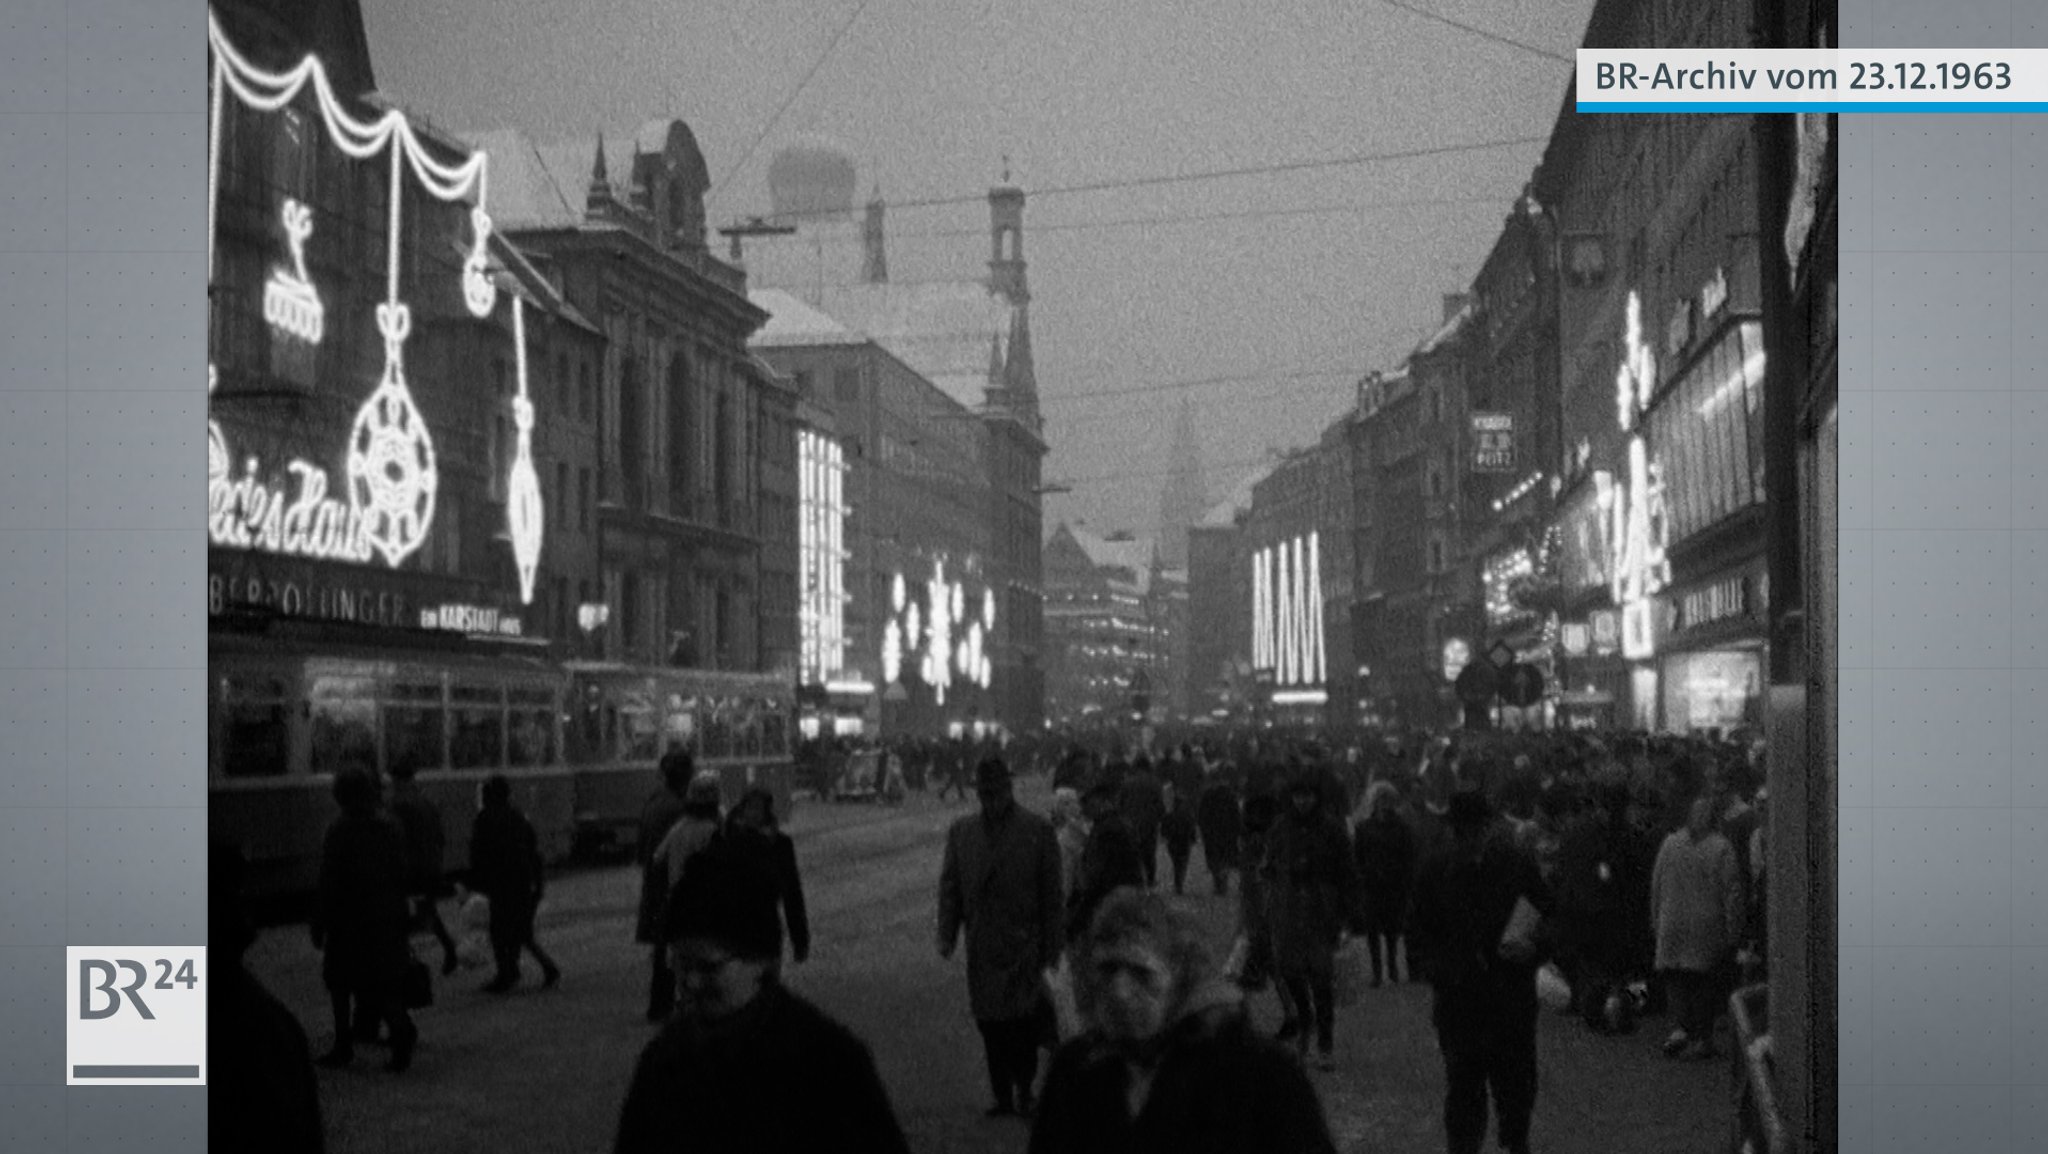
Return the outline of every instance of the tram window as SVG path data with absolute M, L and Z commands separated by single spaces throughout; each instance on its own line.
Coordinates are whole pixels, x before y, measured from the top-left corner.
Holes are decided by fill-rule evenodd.
M 732 752 L 731 731 L 724 703 L 714 703 L 706 711 L 701 748 L 704 757 L 713 758 L 730 756 Z
M 550 690 L 514 688 L 508 694 L 511 710 L 508 716 L 509 764 L 516 766 L 533 766 L 551 764 L 556 760 L 554 717 L 554 696 Z
M 288 707 L 283 681 L 272 679 L 231 679 L 224 685 L 223 772 L 230 777 L 269 777 L 285 775 L 289 765 Z
M 347 768 L 373 768 L 376 763 L 376 706 L 373 683 L 365 679 L 321 677 L 315 680 L 309 691 L 309 709 L 311 730 L 309 758 L 311 771 L 316 774 L 332 774 Z
M 450 763 L 455 769 L 496 768 L 503 766 L 505 750 L 505 717 L 502 688 L 463 686 L 450 691 L 453 700 Z
M 787 725 L 785 715 L 778 704 L 772 704 L 767 707 L 762 719 L 762 753 L 771 757 L 788 754 Z
M 428 770 L 441 768 L 445 763 L 444 738 L 445 714 L 439 685 L 414 683 L 394 685 L 387 690 L 391 699 L 383 705 L 383 731 L 385 746 L 385 768 L 387 772 L 399 769 Z

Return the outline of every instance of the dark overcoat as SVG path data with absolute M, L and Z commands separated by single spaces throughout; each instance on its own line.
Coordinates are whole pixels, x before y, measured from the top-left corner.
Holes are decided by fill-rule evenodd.
M 1063 885 L 1056 835 L 1048 820 L 1014 805 L 1005 816 L 992 822 L 979 813 L 957 819 L 947 835 L 938 896 L 938 937 L 949 946 L 965 934 L 971 1008 L 976 1021 L 1012 1021 L 1039 1016 L 1046 1004 L 1042 973 L 1056 964 L 1064 945 Z

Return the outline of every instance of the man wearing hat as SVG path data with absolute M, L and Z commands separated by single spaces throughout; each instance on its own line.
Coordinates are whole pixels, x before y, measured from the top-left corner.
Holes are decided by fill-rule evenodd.
M 624 1103 L 614 1149 L 619 1154 L 689 1149 L 694 1151 L 803 1152 L 840 1149 L 895 1154 L 908 1149 L 868 1047 L 846 1027 L 781 984 L 775 973 L 783 942 L 775 879 L 741 854 L 708 853 L 697 857 L 670 896 L 661 928 L 675 977 L 676 1013 L 641 1053 Z M 789 1108 L 792 1086 L 802 1095 L 803 1109 Z
M 990 1117 L 1032 1113 L 1039 1043 L 1052 1013 L 1041 975 L 1057 965 L 1063 948 L 1063 890 L 1056 834 L 1047 820 L 1016 805 L 1009 770 L 999 758 L 982 760 L 974 775 L 981 812 L 956 819 L 948 832 L 939 887 L 937 949 L 949 961 L 964 931 L 971 1007 L 984 1042 L 994 1103 L 987 1112 Z
M 690 776 L 683 790 L 680 816 L 673 820 L 648 856 L 644 869 L 639 938 L 655 943 L 647 1021 L 664 1022 L 674 1009 L 674 975 L 668 970 L 665 943 L 659 941 L 658 924 L 661 913 L 693 856 L 710 842 L 721 826 L 722 785 L 717 772 L 707 770 Z M 676 765 L 685 770 L 689 764 L 686 753 Z
M 1417 876 L 1409 928 L 1411 951 L 1435 989 L 1433 1016 L 1446 1069 L 1445 1121 L 1449 1154 L 1478 1154 L 1486 1134 L 1490 1091 L 1501 1145 L 1508 1154 L 1526 1154 L 1536 1093 L 1537 949 L 1523 929 L 1527 911 L 1551 915 L 1551 898 L 1532 857 L 1516 845 L 1479 789 L 1462 787 L 1451 795 L 1445 819 L 1453 841 L 1424 862 Z

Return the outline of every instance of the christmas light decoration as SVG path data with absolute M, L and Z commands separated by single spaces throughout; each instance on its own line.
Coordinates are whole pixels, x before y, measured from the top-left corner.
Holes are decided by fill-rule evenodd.
M 1626 337 L 1623 363 L 1618 369 L 1616 382 L 1618 415 L 1623 432 L 1633 430 L 1637 418 L 1649 405 L 1656 387 L 1656 358 L 1643 337 L 1640 296 L 1632 290 L 1626 304 Z
M 367 561 L 371 549 L 395 568 L 423 544 L 432 522 L 438 476 L 431 434 L 409 392 L 404 374 L 403 345 L 411 329 L 411 313 L 399 297 L 400 209 L 406 170 L 434 197 L 443 202 L 470 201 L 474 241 L 463 270 L 465 303 L 474 316 L 487 316 L 497 293 L 487 273 L 487 157 L 475 151 L 456 164 L 442 163 L 423 146 L 404 114 L 392 108 L 373 120 L 359 120 L 343 107 L 319 59 L 310 54 L 284 73 L 258 68 L 238 51 L 209 11 L 212 99 L 208 167 L 209 279 L 215 266 L 223 120 L 228 92 L 255 113 L 278 113 L 310 87 L 332 145 L 355 161 L 390 152 L 387 300 L 375 310 L 385 349 L 385 366 L 378 385 L 358 411 L 350 431 L 346 463 L 347 516 L 326 498 L 326 471 L 300 460 L 288 467 L 298 479 L 298 499 L 284 501 L 281 490 L 258 481 L 254 459 L 242 481 L 229 481 L 224 439 L 209 429 L 210 536 L 218 543 Z M 324 311 L 305 271 L 303 245 L 312 232 L 311 213 L 293 199 L 283 205 L 283 218 L 294 270 L 276 270 L 265 290 L 265 318 L 285 331 L 316 344 L 324 329 Z
M 516 452 L 508 481 L 508 526 L 524 604 L 531 603 L 543 535 L 544 509 L 535 468 L 531 456 L 531 437 L 534 424 L 534 408 L 529 398 L 527 358 L 522 299 L 515 296 L 513 302 L 514 331 L 518 393 L 512 402 L 517 436 Z
M 984 630 L 992 633 L 995 627 L 995 618 L 996 610 L 993 589 L 984 591 L 982 607 L 982 622 Z
M 209 417 L 208 424 L 208 463 L 209 491 L 226 481 L 231 465 L 224 435 L 218 423 Z M 207 390 L 210 398 L 217 386 L 218 376 L 215 368 L 209 364 Z
M 292 270 L 274 269 L 265 285 L 263 302 L 265 319 L 269 324 L 312 345 L 318 345 L 324 332 L 324 307 L 307 274 L 303 247 L 314 229 L 310 210 L 299 201 L 287 198 L 282 205 L 281 216 L 293 265 Z
M 1253 553 L 1253 667 L 1273 670 L 1276 685 L 1321 684 L 1327 677 L 1327 656 L 1323 638 L 1323 599 L 1321 590 L 1319 533 L 1314 532 Z
M 804 677 L 811 683 L 825 682 L 844 666 L 845 613 L 844 572 L 847 555 L 842 546 L 846 511 L 841 502 L 844 466 L 843 450 L 837 442 L 806 429 L 799 433 L 800 483 L 800 556 L 804 576 L 802 613 Z
M 951 684 L 951 635 L 954 618 L 951 611 L 957 600 L 955 589 L 946 582 L 943 559 L 934 560 L 933 575 L 928 584 L 929 605 L 928 642 L 923 668 L 924 680 L 934 688 L 936 704 L 944 704 L 946 688 Z
M 897 620 L 892 618 L 885 623 L 882 646 L 883 683 L 894 684 L 901 675 L 901 662 L 903 651 L 903 637 L 902 630 Z

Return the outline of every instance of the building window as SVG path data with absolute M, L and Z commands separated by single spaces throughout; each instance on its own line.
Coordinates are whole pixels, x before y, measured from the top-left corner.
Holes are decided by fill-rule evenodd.
M 590 532 L 592 497 L 591 473 L 588 468 L 579 469 L 578 484 L 579 530 L 586 534 Z
M 558 462 L 556 469 L 556 483 L 555 487 L 554 514 L 556 524 L 566 529 L 570 521 L 569 510 L 571 502 L 570 475 L 570 466 L 565 462 Z

